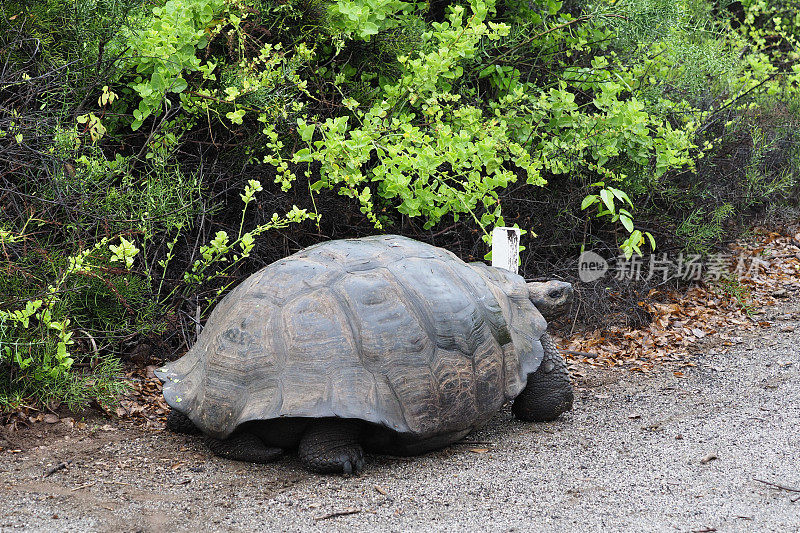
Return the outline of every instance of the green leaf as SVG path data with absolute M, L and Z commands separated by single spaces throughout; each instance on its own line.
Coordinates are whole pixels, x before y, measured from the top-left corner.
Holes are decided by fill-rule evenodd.
M 611 213 L 613 214 L 615 211 L 613 195 L 608 189 L 604 189 L 600 191 L 600 196 L 603 202 Z
M 178 78 L 174 79 L 171 87 L 171 91 L 175 93 L 180 93 L 187 89 L 188 85 L 188 82 L 182 78 Z
M 654 238 L 650 232 L 645 232 L 645 234 L 648 238 L 651 246 L 651 249 L 654 250 L 656 249 L 656 242 Z
M 294 154 L 293 158 L 293 162 L 311 162 L 313 159 L 310 152 L 310 148 L 305 148 L 300 150 L 299 150 Z
M 623 214 L 620 216 L 620 220 L 622 224 L 629 232 L 633 232 L 634 228 L 633 222 L 631 218 Z
M 597 202 L 597 195 L 587 195 L 583 200 L 581 206 L 581 210 L 585 210 L 586 209 L 592 205 Z
M 308 142 L 312 140 L 315 129 L 315 124 L 308 124 L 302 119 L 297 119 L 298 128 L 298 132 L 299 132 L 303 141 Z
M 633 207 L 633 203 L 625 192 L 619 189 L 614 188 L 612 187 L 608 187 L 609 190 L 619 199 L 626 202 L 632 207 Z
M 226 113 L 226 117 L 234 124 L 241 125 L 243 122 L 243 117 L 246 112 L 244 109 L 240 109 Z
M 360 29 L 360 33 L 362 37 L 368 37 L 377 34 L 379 30 L 378 26 L 372 22 L 364 22 Z
M 495 71 L 495 65 L 490 65 L 481 70 L 478 77 L 482 79 L 491 76 Z

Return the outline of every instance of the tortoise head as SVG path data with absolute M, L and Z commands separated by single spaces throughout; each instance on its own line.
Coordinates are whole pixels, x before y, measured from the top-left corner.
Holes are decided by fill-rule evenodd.
M 566 311 L 573 298 L 574 291 L 570 283 L 555 280 L 551 280 L 546 282 L 527 282 L 529 298 L 545 318 L 549 320 L 558 316 Z

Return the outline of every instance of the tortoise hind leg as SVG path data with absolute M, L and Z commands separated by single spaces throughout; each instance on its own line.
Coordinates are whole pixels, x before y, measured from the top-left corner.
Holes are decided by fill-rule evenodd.
M 361 426 L 358 422 L 352 420 L 336 419 L 321 419 L 309 425 L 301 440 L 298 449 L 298 455 L 304 467 L 314 472 L 323 473 L 358 474 L 364 469 L 364 453 L 360 444 Z
M 544 348 L 544 357 L 538 370 L 529 375 L 526 387 L 514 401 L 512 411 L 519 420 L 540 422 L 555 420 L 559 415 L 571 409 L 573 401 L 573 394 L 566 363 L 558 351 L 555 343 L 546 332 L 540 339 Z
M 166 428 L 172 432 L 186 434 L 198 434 L 201 432 L 186 415 L 173 409 L 168 412 L 166 423 Z
M 214 454 L 227 459 L 263 464 L 268 463 L 273 461 L 283 454 L 283 449 L 266 446 L 256 435 L 246 432 L 235 433 L 226 439 L 222 440 L 210 437 L 206 437 L 206 445 Z

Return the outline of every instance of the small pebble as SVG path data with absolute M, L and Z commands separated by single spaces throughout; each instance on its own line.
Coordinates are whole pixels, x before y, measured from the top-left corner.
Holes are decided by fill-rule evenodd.
M 711 453 L 713 454 L 709 454 L 701 459 L 700 462 L 702 464 L 706 464 L 714 460 L 718 459 L 718 455 Z

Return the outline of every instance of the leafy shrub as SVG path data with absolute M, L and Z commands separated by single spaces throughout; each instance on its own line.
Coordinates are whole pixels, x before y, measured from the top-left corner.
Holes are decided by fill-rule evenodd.
M 190 346 L 207 313 L 230 286 L 257 267 L 321 239 L 393 230 L 448 247 L 468 259 L 481 258 L 494 225 L 516 224 L 532 236 L 522 266 L 525 276 L 575 276 L 572 260 L 583 247 L 628 256 L 654 249 L 708 252 L 730 235 L 735 224 L 787 199 L 796 182 L 798 113 L 797 20 L 783 4 L 754 0 L 729 3 L 652 0 L 480 0 L 416 2 L 395 0 L 166 0 L 43 0 L 20 2 L 3 3 L 0 49 L 11 51 L 0 84 L 0 185 L 10 201 L 0 228 L 0 251 L 8 258 L 0 273 L 0 402 L 109 400 L 120 391 L 119 358 L 144 341 L 168 357 Z M 636 302 L 635 288 L 618 291 Z

